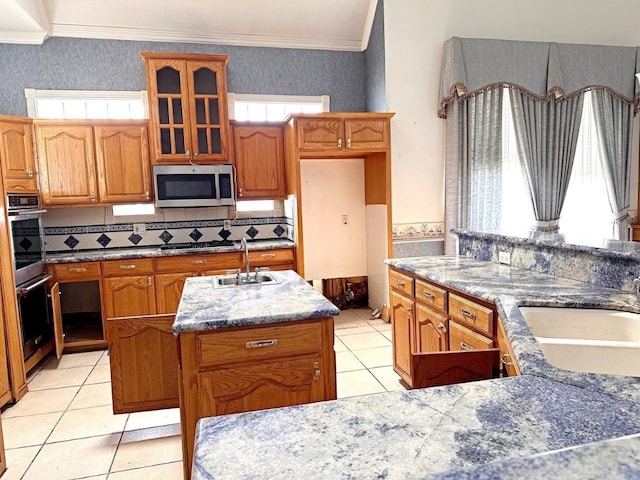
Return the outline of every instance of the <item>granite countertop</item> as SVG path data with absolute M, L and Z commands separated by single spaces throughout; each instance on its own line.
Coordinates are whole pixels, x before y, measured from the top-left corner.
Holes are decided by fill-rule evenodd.
M 138 258 L 163 257 L 200 254 L 233 252 L 242 250 L 241 242 L 237 241 L 233 245 L 199 248 L 175 249 L 162 249 L 158 246 L 146 246 L 127 248 L 121 248 L 88 250 L 84 250 L 56 253 L 48 253 L 46 256 L 46 262 L 51 264 L 64 263 L 133 259 Z M 249 250 L 262 250 L 272 249 L 291 248 L 295 247 L 295 243 L 287 239 L 274 239 L 272 240 L 257 240 L 248 242 L 248 246 Z
M 496 304 L 522 375 L 518 377 L 341 399 L 329 402 L 203 419 L 198 424 L 193 479 L 266 478 L 625 478 L 640 476 L 640 378 L 571 372 L 553 367 L 546 361 L 517 307 L 525 305 L 603 308 L 640 312 L 631 293 L 464 257 L 446 256 L 388 260 L 388 264 Z
M 243 326 L 277 323 L 339 315 L 340 310 L 317 291 L 295 272 L 291 270 L 269 272 L 279 283 L 256 285 L 245 285 L 238 287 L 215 288 L 213 276 L 191 277 L 186 280 L 172 331 L 177 334 L 188 332 Z

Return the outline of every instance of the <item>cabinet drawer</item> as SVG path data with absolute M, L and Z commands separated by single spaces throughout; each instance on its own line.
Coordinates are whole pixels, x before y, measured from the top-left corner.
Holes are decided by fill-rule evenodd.
M 416 280 L 415 291 L 415 299 L 426 305 L 429 305 L 445 312 L 447 311 L 447 291 L 419 280 Z
M 414 293 L 414 282 L 413 278 L 394 270 L 389 270 L 389 280 L 391 288 L 402 292 L 412 297 L 413 297 Z
M 63 280 L 85 280 L 91 277 L 99 278 L 101 274 L 100 263 L 98 262 L 76 262 L 78 263 L 58 264 L 53 264 L 53 274 L 56 281 Z
M 5 191 L 12 193 L 37 193 L 38 189 L 37 180 L 34 178 L 25 179 L 21 179 L 5 178 L 4 183 Z
M 294 256 L 292 249 L 276 249 L 272 250 L 249 251 L 250 266 L 266 266 L 287 263 L 293 263 Z
M 489 338 L 483 336 L 453 321 L 449 321 L 449 349 L 453 351 L 458 350 L 478 350 L 489 349 L 493 347 L 493 341 Z
M 102 262 L 102 271 L 104 276 L 124 276 L 129 275 L 152 274 L 154 273 L 153 264 L 153 259 L 132 259 L 130 260 L 125 260 Z
M 320 352 L 322 340 L 321 326 L 319 322 L 294 325 L 288 324 L 276 326 L 258 327 L 230 331 L 210 332 L 197 335 L 198 363 L 200 367 L 205 367 L 230 363 L 260 360 Z
M 155 258 L 155 263 L 156 273 L 171 273 L 194 272 L 233 269 L 240 268 L 242 264 L 242 254 L 239 252 L 231 252 L 229 253 L 217 253 L 194 255 L 183 255 L 159 258 Z
M 449 294 L 449 315 L 453 318 L 461 322 L 469 325 L 490 336 L 494 335 L 494 319 L 493 310 L 480 305 L 476 303 L 453 294 Z

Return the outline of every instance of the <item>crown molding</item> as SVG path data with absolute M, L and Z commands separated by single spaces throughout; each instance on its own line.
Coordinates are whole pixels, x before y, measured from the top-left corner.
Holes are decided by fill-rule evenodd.
M 46 31 L 25 32 L 0 30 L 0 43 L 21 44 L 41 45 L 48 36 Z
M 178 31 L 112 27 L 101 27 L 59 24 L 53 23 L 51 27 L 51 35 L 57 37 L 64 37 L 142 41 L 191 43 L 280 48 L 308 49 L 321 50 L 347 51 L 362 52 L 362 40 L 318 39 L 297 37 L 270 35 L 256 35 L 234 34 L 221 35 L 198 33 L 187 33 Z

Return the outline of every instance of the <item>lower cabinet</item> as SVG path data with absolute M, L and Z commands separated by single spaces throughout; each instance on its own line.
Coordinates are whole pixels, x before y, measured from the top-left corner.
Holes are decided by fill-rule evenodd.
M 179 407 L 179 383 L 177 338 L 171 330 L 175 315 L 170 315 L 149 315 L 138 317 L 109 318 L 106 323 L 110 357 L 113 410 L 115 414 L 167 408 Z
M 393 369 L 410 388 L 418 388 L 485 379 L 517 374 L 517 370 L 509 343 L 495 312 L 486 302 L 475 300 L 463 294 L 395 269 L 390 269 L 389 276 L 393 340 Z
M 0 419 L 0 476 L 4 475 L 3 474 L 7 469 L 7 464 L 4 443 L 2 428 L 1 421 Z
M 318 319 L 274 325 L 264 325 L 179 334 L 181 377 L 181 422 L 183 445 L 183 462 L 185 469 L 185 478 L 189 478 L 197 419 L 204 417 L 336 399 L 334 339 L 333 317 L 327 317 Z

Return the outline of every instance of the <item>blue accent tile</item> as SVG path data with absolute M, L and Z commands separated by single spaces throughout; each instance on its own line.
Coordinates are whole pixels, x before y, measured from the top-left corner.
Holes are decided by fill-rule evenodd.
M 73 249 L 80 243 L 78 239 L 77 239 L 72 235 L 71 235 L 63 242 L 71 249 Z
M 136 245 L 142 240 L 142 236 L 141 236 L 137 234 L 131 234 L 128 238 L 129 241 L 135 245 Z
M 25 237 L 19 242 L 19 246 L 25 251 L 29 251 L 29 249 L 33 246 L 33 242 L 27 238 Z
M 96 241 L 103 247 L 105 247 L 111 242 L 111 238 L 105 234 L 103 233 L 104 234 L 100 235 Z
M 230 231 L 225 229 L 221 229 L 218 233 L 218 234 L 223 240 L 227 240 L 231 233 Z
M 159 235 L 158 239 L 159 238 L 166 244 L 170 242 L 170 241 L 173 237 L 173 235 L 166 230 L 165 230 Z
M 280 225 L 278 225 L 273 229 L 273 233 L 275 233 L 279 238 L 285 232 L 284 228 Z
M 246 232 L 252 239 L 256 237 L 259 232 L 255 227 L 251 226 Z
M 193 230 L 189 235 L 193 240 L 197 242 L 203 235 L 197 228 Z

